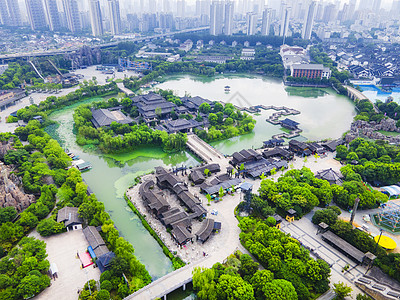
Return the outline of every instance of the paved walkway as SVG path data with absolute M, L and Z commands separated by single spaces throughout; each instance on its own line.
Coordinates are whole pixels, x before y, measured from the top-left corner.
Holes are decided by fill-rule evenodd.
M 87 249 L 88 245 L 87 241 L 81 229 L 47 237 L 41 237 L 36 231 L 31 235 L 46 242 L 46 251 L 48 255 L 47 259 L 50 263 L 56 263 L 58 270 L 58 278 L 55 280 L 51 280 L 51 285 L 33 299 L 38 300 L 47 300 L 49 299 L 64 300 L 78 299 L 78 290 L 81 290 L 86 282 L 91 279 L 98 281 L 100 278 L 100 269 L 90 266 L 82 270 L 80 260 L 76 257 L 77 251 L 83 252 Z

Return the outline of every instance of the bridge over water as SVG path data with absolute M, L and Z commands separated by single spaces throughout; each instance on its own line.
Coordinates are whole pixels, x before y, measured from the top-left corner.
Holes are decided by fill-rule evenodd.
M 361 100 L 368 100 L 373 106 L 375 112 L 378 113 L 379 113 L 379 111 L 373 102 L 361 92 L 358 90 L 350 86 L 345 85 L 344 87 L 345 87 L 347 91 L 347 94 L 353 101 L 357 102 Z
M 188 136 L 187 147 L 199 157 L 203 160 L 208 163 L 219 163 L 224 165 L 228 163 L 223 154 L 219 151 L 201 139 L 195 134 L 190 134 L 189 132 Z M 221 166 L 221 170 L 222 168 L 224 166 Z

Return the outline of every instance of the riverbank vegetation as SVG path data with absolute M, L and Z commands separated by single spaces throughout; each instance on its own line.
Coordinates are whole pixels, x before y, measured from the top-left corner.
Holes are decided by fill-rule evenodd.
M 151 278 L 144 265 L 140 263 L 134 255 L 134 250 L 131 244 L 121 237 L 105 209 L 103 204 L 97 200 L 94 194 L 87 196 L 87 186 L 83 181 L 80 172 L 74 168 L 67 169 L 70 165 L 70 159 L 56 141 L 41 129 L 39 121 L 30 121 L 26 127 L 15 132 L 22 140 L 30 142 L 24 146 L 20 143 L 16 143 L 16 149 L 8 150 L 4 162 L 15 165 L 17 174 L 23 177 L 22 182 L 25 189 L 39 196 L 38 200 L 19 215 L 19 219 L 13 223 L 9 221 L 14 216 L 13 212 L 5 212 L 0 214 L 5 222 L 1 224 L 0 237 L 0 242 L 3 249 L 11 254 L 13 245 L 26 233 L 36 227 L 39 233 L 45 236 L 65 231 L 64 225 L 56 222 L 57 211 L 63 207 L 68 206 L 78 207 L 80 216 L 84 219 L 85 225 L 96 226 L 101 226 L 102 230 L 101 234 L 106 242 L 108 249 L 114 252 L 116 256 L 111 263 L 110 274 L 110 291 L 112 296 L 122 298 L 151 282 Z M 128 278 L 129 288 L 125 283 L 122 273 Z M 53 211 L 56 196 L 59 200 Z M 51 212 L 51 217 L 44 219 L 44 218 Z
M 382 141 L 371 141 L 361 138 L 357 138 L 350 143 L 348 148 L 343 145 L 337 146 L 336 158 L 348 164 L 340 170 L 347 180 L 350 179 L 362 180 L 373 184 L 374 185 L 388 185 L 395 184 L 400 181 L 400 147 L 395 145 L 391 145 Z
M 209 142 L 226 139 L 236 136 L 252 132 L 256 122 L 251 116 L 246 113 L 243 113 L 232 105 L 231 103 L 223 104 L 215 102 L 212 109 L 208 104 L 204 103 L 200 106 L 200 113 L 208 114 L 208 122 L 211 124 L 207 131 L 203 129 L 195 129 L 195 133 L 202 139 Z M 196 120 L 201 121 L 198 113 Z
M 400 107 L 397 103 L 393 101 L 389 102 L 383 102 L 379 100 L 376 100 L 375 105 L 380 111 L 376 112 L 373 105 L 369 100 L 365 99 L 366 100 L 361 100 L 356 103 L 356 107 L 358 112 L 357 117 L 356 115 L 355 120 L 361 120 L 369 122 L 374 121 L 378 123 L 383 119 L 388 117 L 397 121 L 396 124 L 397 127 L 400 127 Z

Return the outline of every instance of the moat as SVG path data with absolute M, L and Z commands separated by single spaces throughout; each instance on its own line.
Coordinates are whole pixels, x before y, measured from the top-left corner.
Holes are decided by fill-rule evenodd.
M 97 153 L 94 149 L 83 149 L 75 143 L 75 135 L 73 129 L 73 111 L 81 103 L 59 110 L 51 115 L 51 119 L 60 124 L 47 129 L 47 131 L 60 141 L 62 145 L 92 164 L 93 168 L 89 172 L 83 173 L 83 177 L 97 197 L 105 206 L 119 231 L 135 248 L 135 255 L 144 264 L 154 280 L 172 271 L 172 265 L 168 258 L 163 254 L 162 250 L 142 225 L 140 221 L 128 207 L 123 196 L 128 187 L 132 186 L 137 176 L 151 171 L 157 166 L 161 165 L 168 168 L 179 165 L 193 166 L 200 164 L 198 160 L 186 151 L 172 154 L 164 153 L 161 149 L 152 147 L 142 148 L 133 152 L 119 155 L 105 155 Z M 324 138 L 337 138 L 350 128 L 350 124 L 355 114 L 354 106 L 350 100 L 327 89 L 291 88 L 285 87 L 280 80 L 259 77 L 235 76 L 218 76 L 214 80 L 209 78 L 186 76 L 177 76 L 165 78 L 164 82 L 158 85 L 159 88 L 176 90 L 179 96 L 183 96 L 186 92 L 193 96 L 199 96 L 213 100 L 219 100 L 232 103 L 239 106 L 249 106 L 258 104 L 284 106 L 297 109 L 302 113 L 298 115 L 288 117 L 300 123 L 299 127 L 304 130 L 300 139 L 318 140 Z M 211 143 L 224 154 L 229 154 L 244 148 L 260 148 L 264 140 L 270 139 L 272 135 L 282 132 L 279 126 L 270 125 L 264 120 L 274 111 L 263 111 L 258 115 L 253 116 L 257 122 L 253 133 L 230 139 Z M 83 101 L 87 103 L 103 100 L 100 98 L 93 98 Z M 224 88 L 227 84 L 231 87 L 229 93 L 225 93 Z

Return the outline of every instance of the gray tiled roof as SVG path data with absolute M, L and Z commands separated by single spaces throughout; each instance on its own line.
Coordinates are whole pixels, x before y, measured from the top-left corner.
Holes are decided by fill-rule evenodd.
M 105 126 L 110 126 L 112 122 L 116 122 L 120 124 L 129 124 L 133 122 L 133 121 L 130 117 L 126 116 L 120 111 L 119 110 L 111 111 L 107 109 L 98 109 L 96 110 L 92 110 L 92 117 L 93 115 L 92 121 L 93 125 L 97 128 Z
M 60 209 L 57 214 L 57 222 L 64 222 L 64 224 L 66 227 L 74 224 L 81 224 L 84 222 L 83 221 L 79 216 L 78 212 L 78 208 L 74 207 L 65 207 L 61 209 Z

